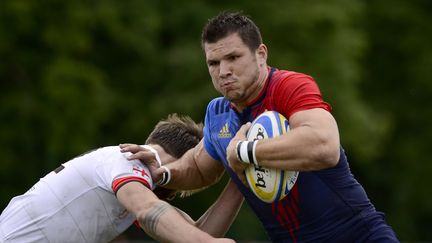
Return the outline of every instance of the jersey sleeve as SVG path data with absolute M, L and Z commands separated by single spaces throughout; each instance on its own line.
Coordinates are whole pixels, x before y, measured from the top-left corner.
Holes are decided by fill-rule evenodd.
M 220 159 L 212 142 L 211 131 L 212 124 L 212 120 L 215 115 L 215 109 L 216 99 L 214 99 L 208 104 L 206 112 L 203 132 L 204 130 L 204 148 L 213 159 L 220 161 L 222 159 Z
M 278 110 L 284 111 L 284 115 L 288 118 L 293 114 L 298 111 L 311 109 L 316 108 L 321 108 L 326 110 L 330 112 L 332 107 L 327 103 L 323 101 L 321 93 L 318 86 L 312 77 L 304 74 L 298 73 L 293 73 L 283 78 L 278 83 L 275 87 L 275 92 L 273 97 Z
M 151 177 L 148 168 L 138 161 L 127 161 L 127 164 L 123 163 L 119 163 L 119 165 L 114 167 L 112 174 L 113 179 L 112 182 L 111 187 L 115 195 L 119 189 L 124 185 L 130 182 L 134 181 L 138 182 L 142 184 L 151 190 L 153 189 L 153 185 Z
M 129 182 L 135 181 L 140 183 L 152 190 L 154 186 L 152 180 L 150 172 L 148 168 L 138 160 L 129 161 L 127 157 L 131 153 L 121 153 L 118 147 L 108 148 L 108 151 L 104 153 L 102 157 L 97 158 L 100 162 L 98 167 L 96 167 L 96 172 L 104 188 L 108 190 L 112 190 L 116 194 L 119 189 L 124 185 Z

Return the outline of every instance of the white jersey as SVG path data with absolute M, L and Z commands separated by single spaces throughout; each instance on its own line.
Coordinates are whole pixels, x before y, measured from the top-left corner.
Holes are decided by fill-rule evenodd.
M 137 181 L 152 189 L 153 185 L 148 168 L 137 160 L 129 162 L 126 158 L 127 154 L 121 154 L 119 146 L 111 146 L 98 149 L 71 160 L 41 179 L 28 191 L 24 194 L 13 198 L 0 216 L 0 242 L 75 242 L 107 242 L 113 239 L 134 223 L 135 217 L 124 208 L 117 199 L 115 194 L 120 187 L 129 181 Z

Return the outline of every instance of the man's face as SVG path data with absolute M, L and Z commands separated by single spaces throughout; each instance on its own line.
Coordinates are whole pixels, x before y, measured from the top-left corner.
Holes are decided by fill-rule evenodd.
M 258 80 L 261 74 L 262 68 L 260 69 L 265 63 L 267 54 L 265 46 L 261 45 L 256 51 L 252 52 L 248 47 L 241 39 L 237 33 L 233 33 L 222 39 L 214 43 L 205 43 L 204 48 L 208 68 L 214 87 L 227 99 L 234 103 L 244 103 L 250 101 L 256 97 L 260 90 L 256 90 L 260 87 Z

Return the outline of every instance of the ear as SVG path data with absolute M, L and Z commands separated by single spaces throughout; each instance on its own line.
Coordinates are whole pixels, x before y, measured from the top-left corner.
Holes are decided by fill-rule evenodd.
M 267 47 L 263 44 L 259 44 L 261 45 L 257 48 L 256 53 L 257 60 L 259 65 L 262 66 L 266 64 L 267 60 Z

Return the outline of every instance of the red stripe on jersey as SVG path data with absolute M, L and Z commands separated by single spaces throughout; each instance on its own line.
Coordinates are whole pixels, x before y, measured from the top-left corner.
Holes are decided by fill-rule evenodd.
M 288 211 L 295 226 L 295 230 L 298 230 L 299 228 L 299 220 L 298 201 L 298 190 L 296 184 L 295 184 L 291 190 L 290 195 L 291 193 L 291 197 L 289 197 L 290 201 L 290 203 L 286 203 L 285 205 L 286 205 L 285 209 L 288 210 Z
M 293 236 L 294 227 L 293 222 L 293 217 L 292 215 L 288 215 L 286 211 L 285 211 L 282 203 L 278 204 L 278 217 L 279 223 L 286 225 L 286 227 L 292 235 Z M 283 219 L 282 217 L 283 215 Z
M 296 233 L 299 229 L 299 208 L 298 201 L 299 203 L 298 196 L 299 196 L 298 191 L 297 184 L 295 184 L 288 195 L 280 201 L 276 202 L 272 204 L 272 209 L 273 215 L 277 217 L 278 222 L 286 228 L 290 234 L 294 242 L 296 242 Z
M 290 193 L 293 195 L 290 197 L 291 201 L 290 204 L 292 207 L 292 208 L 297 215 L 299 214 L 299 196 L 297 184 L 295 184 L 292 188 Z
M 112 182 L 112 188 L 114 193 L 117 193 L 117 190 L 122 186 L 127 183 L 132 181 L 136 181 L 141 183 L 148 188 L 151 189 L 150 184 L 148 181 L 141 177 L 135 176 L 129 176 L 125 177 L 119 178 Z
M 289 226 L 286 224 L 284 225 L 287 230 L 289 233 L 294 243 L 297 242 L 294 230 Z M 284 218 L 283 220 L 280 214 L 278 214 L 277 218 L 280 224 L 282 225 L 284 222 Z M 291 226 L 291 223 L 290 224 Z
M 288 213 L 289 217 L 291 218 L 291 222 L 295 225 L 293 227 L 296 231 L 299 227 L 298 218 L 298 215 L 294 213 L 292 207 L 287 206 L 286 208 L 285 206 L 285 209 Z M 284 210 L 284 209 L 280 209 L 283 210 Z

